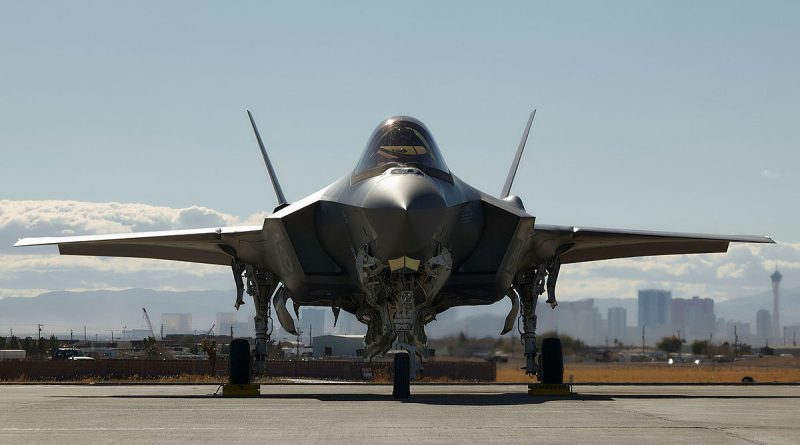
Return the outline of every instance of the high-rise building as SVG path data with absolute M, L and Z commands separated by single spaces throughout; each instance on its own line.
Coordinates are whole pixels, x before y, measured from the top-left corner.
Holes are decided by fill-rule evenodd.
M 770 276 L 772 285 L 773 295 L 773 311 L 772 316 L 773 320 L 773 335 L 776 339 L 782 336 L 780 324 L 779 297 L 779 287 L 782 277 L 778 270 L 777 271 L 777 264 L 774 273 Z
M 622 342 L 626 339 L 627 325 L 627 311 L 625 308 L 617 307 L 612 307 L 608 309 L 607 319 L 608 321 L 608 335 L 609 339 L 613 340 L 615 339 Z
M 685 338 L 706 338 L 716 330 L 716 318 L 714 312 L 714 301 L 710 298 L 700 298 L 695 296 L 690 299 L 676 298 L 671 300 L 671 318 L 670 322 L 674 329 L 682 331 Z
M 161 322 L 165 335 L 174 334 L 190 334 L 192 331 L 191 313 L 163 313 L 161 316 Z
M 641 327 L 646 325 L 651 327 L 669 325 L 671 312 L 671 291 L 652 289 L 638 290 L 638 326 Z
M 565 334 L 581 340 L 590 345 L 598 345 L 603 344 L 605 340 L 602 335 L 602 318 L 599 311 L 594 305 L 594 299 L 587 299 L 585 300 L 563 302 L 559 303 L 558 310 L 554 311 L 556 316 L 556 330 L 561 334 Z
M 762 309 L 756 312 L 756 326 L 757 336 L 759 340 L 771 338 L 773 328 L 772 323 L 771 316 L 768 310 Z

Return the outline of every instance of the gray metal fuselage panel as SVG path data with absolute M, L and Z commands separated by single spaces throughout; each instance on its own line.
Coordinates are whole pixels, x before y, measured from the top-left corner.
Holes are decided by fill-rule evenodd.
M 423 175 L 415 177 L 382 175 L 355 182 L 347 175 L 316 194 L 318 199 L 289 206 L 266 219 L 264 227 L 269 240 L 264 247 L 270 251 L 267 268 L 276 272 L 292 294 L 292 300 L 303 305 L 337 306 L 353 312 L 363 297 L 356 268 L 356 250 L 368 244 L 372 255 L 384 262 L 394 258 L 405 256 L 423 261 L 431 257 L 439 244 L 449 249 L 453 256 L 453 271 L 438 300 L 437 312 L 453 306 L 472 304 L 490 304 L 502 298 L 510 285 L 530 240 L 534 217 L 504 201 L 487 196 L 454 177 L 452 183 Z

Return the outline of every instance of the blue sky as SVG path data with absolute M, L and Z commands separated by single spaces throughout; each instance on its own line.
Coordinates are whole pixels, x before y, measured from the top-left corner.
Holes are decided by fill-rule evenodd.
M 767 234 L 789 245 L 799 242 L 800 198 L 800 57 L 799 2 L 497 2 L 196 2 L 17 2 L 0 2 L 0 199 L 5 199 L 7 216 L 18 201 L 71 200 L 86 203 L 143 203 L 171 210 L 202 206 L 238 221 L 273 208 L 276 203 L 244 111 L 253 110 L 289 201 L 296 200 L 325 186 L 351 169 L 375 124 L 392 114 L 409 114 L 422 120 L 432 130 L 453 172 L 484 191 L 498 194 L 530 109 L 540 110 L 513 189 L 542 223 L 697 232 Z M 769 261 L 785 261 L 787 285 L 800 275 L 798 252 L 758 251 L 758 277 Z M 74 233 L 95 229 L 71 223 L 6 225 L 3 240 L 36 233 L 36 227 L 70 228 Z M 223 270 L 216 281 L 197 281 L 195 287 L 229 287 Z M 7 288 L 26 287 L 13 270 L 3 277 Z M 81 275 L 81 283 L 63 283 L 64 288 L 93 288 L 91 275 Z M 155 287 L 182 287 L 166 278 Z

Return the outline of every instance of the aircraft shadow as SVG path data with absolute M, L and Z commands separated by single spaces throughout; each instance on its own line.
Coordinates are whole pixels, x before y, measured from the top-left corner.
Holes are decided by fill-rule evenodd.
M 323 402 L 361 402 L 394 401 L 400 403 L 451 406 L 496 406 L 533 405 L 559 401 L 613 401 L 617 399 L 660 400 L 669 399 L 680 399 L 684 400 L 699 399 L 800 399 L 800 396 L 774 395 L 697 395 L 675 394 L 575 394 L 571 396 L 552 397 L 540 396 L 533 396 L 523 393 L 448 394 L 417 394 L 406 400 L 394 400 L 390 394 L 308 394 L 263 394 L 259 396 L 245 398 L 251 399 L 280 400 L 278 399 L 315 400 Z M 50 396 L 56 398 L 102 399 L 106 398 L 127 399 L 219 399 L 221 395 L 205 394 L 201 395 L 141 394 L 85 396 L 80 395 L 66 396 Z
M 528 405 L 560 400 L 612 400 L 607 396 L 590 395 L 586 396 L 577 395 L 562 397 L 550 397 L 532 396 L 522 393 L 461 394 L 412 394 L 411 398 L 403 400 L 396 400 L 389 394 L 263 394 L 259 396 L 241 398 L 252 399 L 279 400 L 284 399 L 305 400 L 317 400 L 323 402 L 361 402 L 394 401 L 402 403 L 437 405 L 472 406 Z M 124 395 L 108 395 L 96 396 L 92 395 L 50 396 L 54 398 L 104 399 L 222 399 L 221 395 L 206 394 L 202 395 L 142 394 L 128 394 Z

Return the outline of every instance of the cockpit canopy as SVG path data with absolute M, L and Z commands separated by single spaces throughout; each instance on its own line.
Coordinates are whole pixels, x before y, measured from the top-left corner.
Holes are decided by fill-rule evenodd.
M 415 167 L 430 176 L 452 182 L 452 177 L 436 144 L 428 129 L 419 121 L 413 118 L 404 116 L 399 116 L 388 119 L 380 124 L 373 133 L 353 174 L 353 181 L 357 182 L 381 174 L 389 168 L 403 166 Z

